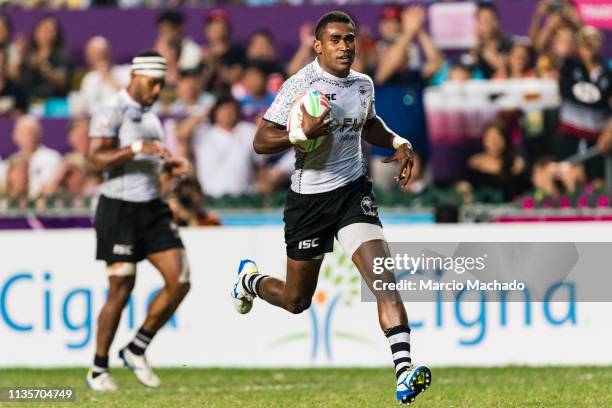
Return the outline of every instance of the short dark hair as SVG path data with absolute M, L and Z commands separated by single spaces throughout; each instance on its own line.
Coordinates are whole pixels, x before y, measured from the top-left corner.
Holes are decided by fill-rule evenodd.
M 275 40 L 274 36 L 270 30 L 263 28 L 265 29 L 258 29 L 250 33 L 248 37 L 247 44 L 250 44 L 254 37 L 261 36 L 265 37 L 270 43 L 275 44 Z
M 356 25 L 354 21 L 351 16 L 344 12 L 340 11 L 332 11 L 323 15 L 318 21 L 315 28 L 315 37 L 318 41 L 322 39 L 323 32 L 328 24 L 333 23 L 342 23 L 351 24 L 356 30 Z
M 211 123 L 214 124 L 216 123 L 215 117 L 218 110 L 222 105 L 229 104 L 233 104 L 238 114 L 239 121 L 241 118 L 241 114 L 242 114 L 240 102 L 232 96 L 232 94 L 228 92 L 222 92 L 219 96 L 211 109 L 209 118 Z
M 175 26 L 178 26 L 183 24 L 185 20 L 183 13 L 177 10 L 169 9 L 161 12 L 158 16 L 156 20 L 156 24 L 158 25 L 162 23 L 168 23 Z
M 487 10 L 492 12 L 495 16 L 499 17 L 499 12 L 497 8 L 494 3 L 490 2 L 480 2 L 479 4 L 478 2 L 476 14 L 480 14 L 480 12 L 485 11 Z
M 142 51 L 134 57 L 161 57 L 161 54 L 158 52 L 154 50 L 146 50 Z

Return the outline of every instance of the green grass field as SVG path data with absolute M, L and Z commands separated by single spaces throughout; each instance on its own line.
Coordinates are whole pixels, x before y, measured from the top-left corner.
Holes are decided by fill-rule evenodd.
M 85 369 L 0 369 L 0 387 L 68 386 L 76 389 L 77 406 L 133 407 L 266 407 L 372 407 L 397 406 L 394 396 L 394 381 L 392 369 L 357 369 L 157 369 L 162 381 L 162 389 L 149 391 L 137 383 L 130 371 L 116 368 L 112 372 L 121 388 L 119 392 L 112 394 L 93 393 L 85 387 Z M 413 406 L 424 407 L 612 407 L 612 367 L 551 367 L 541 368 L 508 367 L 504 368 L 440 368 L 432 370 L 433 382 L 429 390 L 419 397 Z M 2 406 L 66 406 L 74 406 L 66 403 L 13 404 L 0 404 Z

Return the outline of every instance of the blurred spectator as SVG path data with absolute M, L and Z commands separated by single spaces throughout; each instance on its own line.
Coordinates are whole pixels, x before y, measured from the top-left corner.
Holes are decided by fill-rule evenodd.
M 480 80 L 484 79 L 480 71 L 473 66 L 462 62 L 453 62 L 449 60 L 446 60 L 430 81 L 431 86 L 438 86 L 448 81 L 451 82 L 463 82 L 471 79 Z
M 158 38 L 155 47 L 155 51 L 159 52 L 160 55 L 166 59 L 167 67 L 165 82 L 166 89 L 169 88 L 174 88 L 178 82 L 180 70 L 179 69 L 179 63 L 181 52 L 181 44 L 179 39 L 163 36 Z
M 8 49 L 11 45 L 12 35 L 12 25 L 8 15 L 4 14 L 0 14 L 0 48 Z
M 316 56 L 313 48 L 313 44 L 315 39 L 313 30 L 315 29 L 312 24 L 307 23 L 300 26 L 299 31 L 299 35 L 300 43 L 298 48 L 292 57 L 287 68 L 287 76 L 289 77 L 295 74 L 302 68 L 313 60 Z
M 535 77 L 536 74 L 533 68 L 533 63 L 534 55 L 533 50 L 527 38 L 515 37 L 514 42 L 508 53 L 505 63 L 498 69 L 493 78 L 494 79 L 519 79 Z
M 374 76 L 376 104 L 377 113 L 385 120 L 388 126 L 401 136 L 410 140 L 416 152 L 426 159 L 428 155 L 428 147 L 427 132 L 423 99 L 423 93 L 428 81 L 439 69 L 443 61 L 442 55 L 424 28 L 425 16 L 425 9 L 419 6 L 413 6 L 404 10 L 401 15 L 401 33 L 392 41 L 385 46 L 380 58 L 380 62 Z M 394 188 L 390 181 L 396 173 L 396 166 L 382 163 L 380 158 L 392 155 L 392 150 L 375 147 L 372 150 L 371 171 L 375 184 L 382 188 Z M 416 39 L 426 57 L 424 63 L 418 68 L 410 68 L 409 51 L 411 44 Z
M 208 211 L 204 207 L 204 195 L 200 184 L 197 179 L 190 177 L 179 181 L 176 187 L 174 194 L 170 199 L 168 203 L 172 210 L 174 217 L 174 222 L 179 226 L 217 226 L 221 225 L 221 221 L 217 215 Z
M 85 46 L 85 57 L 90 70 L 85 75 L 81 83 L 80 91 L 80 95 L 82 106 L 80 110 L 77 114 L 82 113 L 92 114 L 104 104 L 108 98 L 115 94 L 129 82 L 130 76 L 130 70 L 128 65 L 113 66 L 112 61 L 111 48 L 109 42 L 103 37 L 97 36 L 90 39 Z
M 250 35 L 247 43 L 246 54 L 247 59 L 253 61 L 260 61 L 268 76 L 267 86 L 267 90 L 272 93 L 278 93 L 285 78 L 285 69 L 278 58 L 276 44 L 272 33 L 265 29 L 253 31 Z
M 490 79 L 496 71 L 502 67 L 504 63 L 504 54 L 507 53 L 512 45 L 512 41 L 510 37 L 501 32 L 499 25 L 499 18 L 498 11 L 492 3 L 482 3 L 478 5 L 476 17 L 476 38 L 477 44 L 470 54 L 474 64 L 481 71 L 484 78 Z
M 64 45 L 63 33 L 56 17 L 49 15 L 39 20 L 35 26 L 27 50 L 20 46 L 16 54 L 16 59 L 21 67 L 15 74 L 17 79 L 28 92 L 29 96 L 33 98 L 66 97 L 68 91 L 72 72 L 72 61 Z
M 0 48 L 0 116 L 21 114 L 27 112 L 27 98 L 23 89 L 8 77 L 8 52 L 6 48 Z
M 52 179 L 61 163 L 61 155 L 56 151 L 45 146 L 41 143 L 42 135 L 42 127 L 36 118 L 32 116 L 26 115 L 17 119 L 13 132 L 13 140 L 19 151 L 14 155 L 19 155 L 25 158 L 29 163 L 29 193 L 30 197 L 37 197 L 41 192 L 43 185 Z
M 233 94 L 235 93 L 240 94 L 242 86 L 240 83 L 244 75 L 244 71 L 247 63 L 244 53 L 241 49 L 233 48 L 221 56 L 218 64 L 219 68 L 218 75 L 213 86 L 213 92 L 218 95 L 226 94 L 231 92 Z
M 240 86 L 235 86 L 232 90 L 233 96 L 237 99 L 241 106 L 242 115 L 244 119 L 254 122 L 260 118 L 274 101 L 275 94 L 270 93 L 267 89 L 267 73 L 264 64 L 259 61 L 250 61 L 246 66 Z
M 575 165 L 565 162 L 557 162 L 552 156 L 543 156 L 534 163 L 532 170 L 531 180 L 535 190 L 534 195 L 538 200 L 546 196 L 558 196 L 562 194 L 573 193 L 586 183 L 586 177 L 583 167 L 579 165 Z
M 608 121 L 612 115 L 612 108 L 610 104 L 612 97 L 612 71 L 600 54 L 603 43 L 603 36 L 598 30 L 590 26 L 585 26 L 578 32 L 577 47 L 577 58 L 567 58 L 561 72 L 560 84 L 562 101 L 560 113 L 560 128 L 557 151 L 560 158 L 565 158 L 594 145 L 606 127 Z M 601 158 L 595 158 L 585 163 L 587 175 L 591 178 L 603 176 L 603 163 Z
M 201 64 L 202 53 L 199 45 L 194 42 L 191 38 L 185 35 L 185 18 L 182 12 L 178 10 L 165 10 L 159 14 L 156 21 L 158 33 L 158 41 L 163 40 L 177 41 L 180 45 L 180 56 L 178 60 L 178 66 L 179 70 L 196 70 Z
M 265 29 L 261 29 L 251 33 L 247 41 L 246 56 L 248 60 L 255 60 L 267 63 L 268 73 L 278 73 L 283 74 L 284 70 L 278 58 L 275 40 L 271 32 Z
M 225 194 L 235 195 L 255 191 L 256 169 L 259 165 L 260 157 L 255 154 L 252 144 L 256 129 L 255 125 L 240 120 L 240 107 L 237 101 L 230 97 L 220 97 L 211 112 L 212 124 L 203 124 L 195 128 L 191 138 L 184 141 L 189 145 L 196 164 L 196 172 L 205 194 L 213 196 L 221 196 Z
M 153 107 L 158 113 L 182 116 L 193 116 L 202 114 L 209 111 L 215 102 L 215 97 L 210 93 L 202 91 L 201 84 L 201 69 L 188 70 L 181 71 L 176 89 L 176 99 L 168 105 L 162 105 L 158 103 Z
M 471 156 L 468 161 L 468 180 L 476 190 L 486 188 L 503 191 L 506 200 L 510 200 L 527 189 L 528 185 L 525 176 L 525 162 L 515 151 L 510 134 L 503 124 L 495 122 L 486 126 L 483 132 L 483 152 Z
M 52 179 L 42 187 L 42 193 L 45 195 L 64 194 L 72 196 L 91 196 L 95 191 L 96 186 L 99 184 L 100 180 L 91 170 L 87 158 L 89 143 L 89 123 L 87 119 L 76 119 L 71 122 L 69 131 L 68 140 L 72 150 L 63 157 L 61 164 L 53 175 Z
M 529 36 L 536 51 L 542 54 L 548 54 L 552 53 L 555 57 L 562 59 L 570 55 L 573 47 L 573 35 L 568 36 L 583 25 L 575 6 L 571 1 L 565 0 L 540 0 L 531 20 L 529 31 Z
M 0 48 L 7 50 L 7 66 L 11 67 L 14 62 L 15 56 L 16 58 L 17 41 L 14 40 L 13 35 L 13 26 L 11 21 L 8 15 L 0 13 Z M 24 36 L 19 36 L 21 42 L 25 41 Z
M 261 193 L 271 193 L 275 191 L 285 190 L 289 187 L 291 175 L 293 174 L 295 167 L 295 152 L 292 148 L 284 152 L 273 155 L 267 155 L 264 160 L 264 164 L 258 168 L 257 177 L 257 183 L 256 190 Z
M 10 198 L 18 202 L 17 206 L 24 209 L 27 205 L 28 199 L 29 179 L 28 170 L 28 159 L 19 153 L 10 157 L 7 163 L 7 167 L 4 186 L 4 193 Z
M 239 47 L 231 42 L 231 26 L 229 14 L 225 11 L 220 9 L 214 9 L 207 15 L 204 25 L 204 32 L 205 44 L 202 50 L 202 59 L 205 66 L 204 77 L 204 82 L 208 88 L 218 86 L 218 77 L 223 69 L 220 65 L 221 58 L 229 54 L 241 54 L 244 60 L 244 51 Z M 216 89 L 213 92 L 218 93 Z

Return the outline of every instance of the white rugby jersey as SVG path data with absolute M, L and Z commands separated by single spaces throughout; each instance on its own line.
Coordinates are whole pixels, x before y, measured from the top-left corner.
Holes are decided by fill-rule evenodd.
M 90 138 L 104 137 L 117 138 L 119 148 L 130 146 L 134 141 L 141 140 L 161 141 L 163 136 L 162 124 L 157 116 L 132 99 L 125 89 L 110 98 L 103 108 L 98 111 L 92 118 L 90 126 Z M 162 166 L 162 159 L 156 156 L 139 154 L 123 164 L 109 169 L 104 172 L 104 181 L 100 188 L 100 192 L 107 197 L 132 202 L 143 202 L 150 201 L 159 197 L 159 176 Z
M 290 111 L 297 99 L 307 92 L 317 90 L 328 97 L 331 104 L 332 135 L 325 138 L 323 143 L 314 151 L 306 153 L 296 150 L 296 159 L 295 170 L 292 176 L 291 189 L 297 193 L 310 194 L 329 191 L 343 186 L 365 174 L 366 166 L 361 147 L 361 134 L 365 121 L 375 117 L 373 82 L 369 76 L 351 70 L 346 78 L 336 77 L 324 70 L 315 59 L 285 82 L 271 106 L 264 115 L 264 119 L 286 127 Z

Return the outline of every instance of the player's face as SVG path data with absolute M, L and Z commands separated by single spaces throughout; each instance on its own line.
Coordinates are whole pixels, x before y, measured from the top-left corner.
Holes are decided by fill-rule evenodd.
M 145 106 L 151 106 L 158 98 L 162 88 L 164 84 L 164 78 L 155 78 L 143 76 L 137 76 L 138 80 L 137 94 L 136 95 L 138 102 Z
M 325 30 L 321 40 L 316 40 L 314 46 L 320 62 L 322 66 L 331 73 L 337 76 L 342 77 L 347 76 L 355 57 L 355 32 L 354 28 L 351 24 L 343 23 L 330 23 L 325 26 Z

